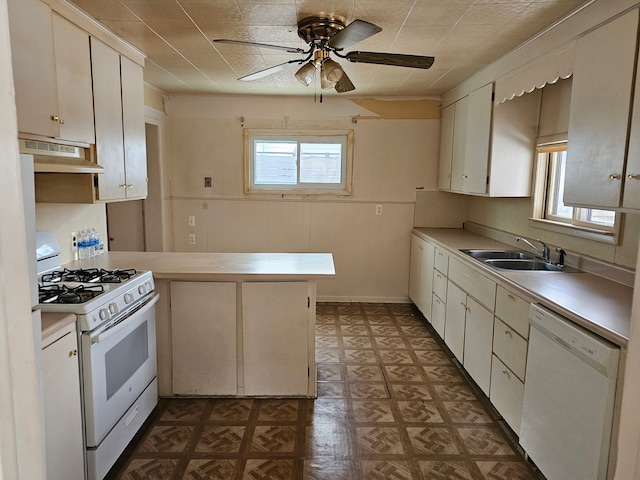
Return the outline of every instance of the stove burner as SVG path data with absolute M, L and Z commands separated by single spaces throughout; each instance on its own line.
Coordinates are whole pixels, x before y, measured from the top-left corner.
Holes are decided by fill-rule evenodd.
M 39 286 L 39 303 L 75 304 L 87 302 L 104 292 L 104 287 L 101 285 L 81 285 L 74 287 L 70 287 L 63 285 L 54 284 L 54 285 Z
M 62 270 L 58 270 L 42 275 L 41 280 L 43 283 L 68 282 L 95 283 L 121 283 L 130 279 L 138 273 L 135 269 L 127 269 L 121 270 L 119 269 L 109 270 L 93 268 L 87 269 L 78 269 L 70 270 L 66 268 Z
M 99 272 L 100 277 L 99 282 L 104 283 L 120 283 L 130 279 L 137 274 L 136 269 L 128 269 L 122 270 L 118 269 L 112 270 L 107 270 L 101 269 Z

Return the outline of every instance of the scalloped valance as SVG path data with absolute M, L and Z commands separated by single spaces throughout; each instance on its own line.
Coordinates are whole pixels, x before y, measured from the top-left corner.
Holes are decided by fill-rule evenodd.
M 495 103 L 499 104 L 530 92 L 537 88 L 541 90 L 545 85 L 554 83 L 561 79 L 569 78 L 572 74 L 575 52 L 575 43 L 571 45 L 553 54 L 546 56 L 536 63 L 525 67 L 510 76 L 497 79 L 495 85 Z

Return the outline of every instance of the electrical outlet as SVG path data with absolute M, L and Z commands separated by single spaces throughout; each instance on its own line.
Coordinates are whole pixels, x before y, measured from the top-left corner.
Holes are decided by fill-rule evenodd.
M 77 232 L 71 232 L 70 235 L 71 249 L 72 253 L 74 253 L 78 251 L 78 236 Z
M 212 178 L 210 177 L 204 177 L 204 187 L 207 188 L 211 188 L 212 186 Z
M 196 235 L 194 234 L 189 234 L 188 240 L 190 245 L 196 245 Z
M 377 206 L 376 204 L 376 208 L 375 212 L 378 216 L 382 215 L 382 205 L 378 204 Z
M 191 227 L 195 227 L 196 225 L 195 216 L 189 216 L 188 219 L 188 225 Z

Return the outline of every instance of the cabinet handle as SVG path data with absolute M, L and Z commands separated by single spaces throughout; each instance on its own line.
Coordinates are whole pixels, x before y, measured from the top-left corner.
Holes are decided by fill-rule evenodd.
M 609 176 L 609 180 L 617 180 L 621 179 L 621 175 L 619 174 L 610 174 Z
M 125 184 L 119 184 L 119 188 L 127 188 L 127 185 Z
M 512 336 L 512 332 L 509 330 L 507 329 L 504 331 L 505 335 Z
M 466 175 L 461 176 L 464 178 L 462 179 L 466 179 L 469 177 Z
M 505 375 L 509 378 L 510 378 L 510 375 L 508 370 L 507 369 L 503 369 L 502 372 Z
M 60 120 L 59 116 L 57 115 L 51 115 L 51 117 L 50 117 L 52 121 L 59 122 Z
M 465 309 L 466 311 L 466 307 L 467 308 L 465 303 L 464 302 L 460 302 L 460 303 Z
M 68 355 L 70 357 L 77 356 L 77 349 L 73 349 L 75 350 L 70 351 Z
M 515 298 L 512 294 L 508 294 L 508 298 L 513 301 L 515 301 Z
M 640 174 L 630 174 L 626 177 L 629 179 L 640 179 Z
M 471 312 L 471 311 L 470 307 L 465 307 L 465 309 L 467 312 Z
M 61 125 L 64 125 L 64 119 L 60 119 L 59 122 Z
M 418 249 L 423 250 L 423 246 L 421 244 L 420 246 L 419 244 Z
M 437 278 L 440 279 L 442 278 L 440 274 L 436 274 Z
M 125 187 L 127 188 L 131 188 L 135 185 L 131 184 L 126 184 Z

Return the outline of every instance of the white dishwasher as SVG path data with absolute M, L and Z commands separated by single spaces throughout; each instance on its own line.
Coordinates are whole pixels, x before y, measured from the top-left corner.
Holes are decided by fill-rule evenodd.
M 548 480 L 604 480 L 607 474 L 610 440 L 619 356 L 619 348 L 540 305 L 532 304 L 530 310 L 531 329 L 530 333 L 520 439 L 522 447 Z

